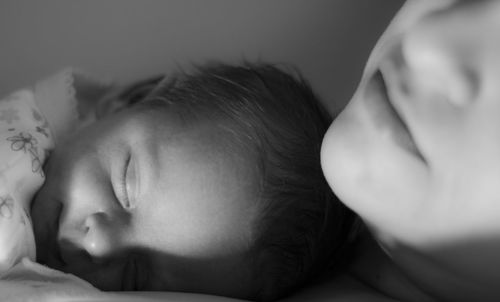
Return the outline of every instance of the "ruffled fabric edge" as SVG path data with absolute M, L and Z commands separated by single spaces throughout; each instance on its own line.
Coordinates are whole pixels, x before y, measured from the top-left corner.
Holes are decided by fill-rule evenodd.
M 112 81 L 99 79 L 73 67 L 68 67 L 63 69 L 55 74 L 36 83 L 34 88 L 34 92 L 37 105 L 42 113 L 46 118 L 49 124 L 56 143 L 66 137 L 82 125 L 94 120 L 95 118 L 95 108 L 99 101 L 113 86 Z

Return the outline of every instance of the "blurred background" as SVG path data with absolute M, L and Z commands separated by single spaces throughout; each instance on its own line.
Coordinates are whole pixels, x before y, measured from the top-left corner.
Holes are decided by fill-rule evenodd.
M 403 0 L 181 0 L 88 0 L 84 1 L 68 0 L 0 0 L 0 97 L 68 66 L 73 66 L 100 77 L 121 82 L 127 82 L 153 75 L 187 68 L 194 63 L 201 63 L 207 60 L 220 60 L 231 63 L 246 60 L 257 60 L 294 65 L 302 72 L 325 102 L 330 111 L 337 111 L 347 102 L 356 86 L 370 50 L 392 17 L 403 4 Z

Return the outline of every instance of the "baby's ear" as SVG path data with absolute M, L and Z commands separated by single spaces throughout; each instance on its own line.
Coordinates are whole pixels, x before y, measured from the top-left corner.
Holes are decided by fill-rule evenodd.
M 89 122 L 95 121 L 101 100 L 114 91 L 117 87 L 110 80 L 104 80 L 94 77 L 92 77 L 80 71 L 73 71 L 73 86 L 75 97 L 77 104 L 78 118 L 83 124 L 87 124 Z
M 89 121 L 95 120 L 95 115 L 96 107 L 100 99 L 109 93 L 115 86 L 111 81 L 107 80 L 87 74 L 75 68 L 67 67 L 50 76 L 36 82 L 33 88 L 34 95 L 37 106 L 50 125 L 50 129 L 56 141 L 68 135 L 72 134 L 74 130 L 82 125 L 88 124 Z
M 107 94 L 100 98 L 96 107 L 96 116 L 98 120 L 110 114 L 115 113 L 123 109 L 131 106 L 144 100 L 165 76 L 159 75 L 139 81 L 134 82 L 130 84 L 122 86 L 114 86 Z

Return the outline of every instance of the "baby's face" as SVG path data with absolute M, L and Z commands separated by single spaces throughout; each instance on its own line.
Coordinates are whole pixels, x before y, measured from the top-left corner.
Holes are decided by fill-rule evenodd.
M 391 238 L 384 238 L 384 233 L 403 242 L 433 244 L 457 237 L 477 238 L 477 233 L 485 236 L 500 228 L 498 217 L 500 207 L 500 119 L 500 1 L 415 1 L 413 10 L 404 11 L 380 42 L 373 55 L 358 90 L 343 112 L 333 124 L 325 138 L 322 154 L 323 165 L 327 178 L 340 199 L 361 215 L 369 225 L 376 226 L 375 233 L 380 232 L 379 239 L 390 245 Z M 447 9 L 441 10 L 431 8 L 426 10 L 425 6 L 438 6 L 442 4 Z
M 103 119 L 75 134 L 69 141 L 59 144 L 47 165 L 47 180 L 35 199 L 32 210 L 39 261 L 57 269 L 74 274 L 105 290 L 169 290 L 211 293 L 233 296 L 245 295 L 244 288 L 248 274 L 243 258 L 250 241 L 251 227 L 254 215 L 253 199 L 256 195 L 256 173 L 252 155 L 239 147 L 229 148 L 224 140 L 226 135 L 211 122 L 184 123 L 174 114 L 162 109 L 131 108 Z

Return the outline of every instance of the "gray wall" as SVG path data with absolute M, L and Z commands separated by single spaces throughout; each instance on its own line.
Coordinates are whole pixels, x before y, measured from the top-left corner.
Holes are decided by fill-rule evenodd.
M 298 67 L 327 102 L 331 110 L 341 107 L 355 87 L 365 60 L 372 46 L 393 15 L 402 4 L 401 0 L 150 0 L 0 0 L 0 96 L 14 89 L 27 85 L 65 66 L 75 66 L 95 74 L 121 81 L 130 81 L 137 78 L 170 70 L 209 59 L 219 59 L 230 61 L 261 59 L 267 61 L 293 64 Z

